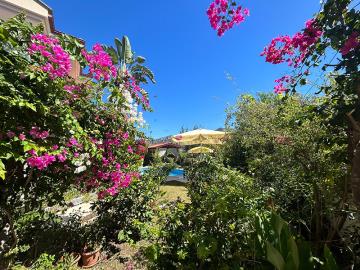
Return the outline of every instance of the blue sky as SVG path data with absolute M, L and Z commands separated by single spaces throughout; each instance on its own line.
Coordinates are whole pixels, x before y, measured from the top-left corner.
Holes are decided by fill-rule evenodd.
M 177 133 L 182 126 L 190 128 L 197 124 L 205 128 L 213 129 L 224 126 L 225 110 L 229 104 L 234 104 L 238 95 L 272 90 L 275 79 L 285 74 L 287 70 L 286 66 L 276 66 L 266 63 L 259 55 L 272 38 L 281 34 L 293 34 L 303 27 L 305 21 L 319 10 L 319 1 L 281 0 L 268 1 L 262 0 L 240 1 L 250 9 L 251 15 L 243 24 L 226 33 L 222 38 L 218 38 L 215 32 L 211 29 L 205 12 L 211 0 L 159 0 L 155 1 L 143 0 L 132 1 L 118 0 L 75 0 L 71 1 L 45 0 L 48 5 L 53 8 L 56 28 L 61 31 L 84 39 L 89 49 L 94 43 L 113 44 L 114 37 L 128 36 L 136 54 L 146 57 L 148 66 L 154 71 L 158 84 L 146 86 L 150 94 L 151 102 L 154 112 L 144 114 L 150 128 L 145 132 L 155 138 Z M 230 74 L 233 80 L 229 80 L 226 74 Z

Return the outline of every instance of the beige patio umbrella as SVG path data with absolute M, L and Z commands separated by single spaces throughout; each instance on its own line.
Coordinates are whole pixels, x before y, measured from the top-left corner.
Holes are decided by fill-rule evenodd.
M 211 130 L 203 129 L 197 129 L 195 130 L 179 134 L 176 135 L 172 137 L 172 141 L 180 144 L 181 145 L 188 145 L 205 144 L 209 145 L 218 144 L 222 144 L 225 137 L 225 132 Z
M 195 147 L 190 149 L 188 152 L 189 153 L 195 154 L 202 153 L 212 153 L 215 151 L 207 147 L 201 146 L 198 147 Z

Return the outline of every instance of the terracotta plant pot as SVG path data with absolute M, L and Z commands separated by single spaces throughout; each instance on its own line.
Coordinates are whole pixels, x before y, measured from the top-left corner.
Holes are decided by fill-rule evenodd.
M 100 247 L 96 249 L 96 250 L 88 252 L 83 252 L 81 255 L 82 263 L 82 267 L 85 268 L 89 268 L 97 264 L 97 261 L 98 263 L 100 257 L 100 253 L 101 247 Z

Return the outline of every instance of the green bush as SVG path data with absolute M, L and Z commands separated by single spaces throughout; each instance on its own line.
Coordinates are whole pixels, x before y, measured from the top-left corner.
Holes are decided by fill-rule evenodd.
M 157 199 L 159 198 L 160 193 L 159 186 L 166 178 L 172 167 L 167 164 L 161 166 L 148 168 L 139 180 L 133 181 L 128 188 L 121 190 L 118 195 L 95 203 L 95 208 L 97 215 L 97 219 L 92 226 L 98 240 L 102 242 L 104 246 L 111 248 L 110 243 L 127 242 L 137 242 L 147 235 L 145 228 L 146 224 L 152 221 L 154 214 Z
M 64 221 L 56 215 L 44 212 L 33 211 L 25 214 L 16 223 L 19 240 L 19 250 L 16 259 L 25 263 L 28 264 L 35 260 L 41 253 L 46 253 L 58 259 L 65 253 L 77 252 L 81 252 L 81 239 L 79 235 L 80 229 L 80 222 L 79 218 L 75 216 L 71 217 L 68 221 Z
M 312 251 L 311 243 L 305 241 L 298 235 L 294 235 L 293 231 L 287 223 L 277 214 L 273 212 L 270 214 L 257 214 L 255 219 L 254 228 L 254 233 L 253 237 L 254 241 L 254 250 L 256 259 L 258 262 L 258 268 L 263 269 L 269 269 L 271 264 L 276 270 L 284 270 L 289 269 L 293 270 L 312 269 L 317 269 L 338 270 L 339 268 L 329 248 L 325 245 L 321 255 L 322 259 L 315 257 Z
M 335 219 L 339 218 L 338 213 L 330 210 L 342 207 L 342 199 L 346 185 L 345 181 L 347 172 L 346 157 L 346 132 L 341 128 L 332 126 L 313 109 L 323 101 L 319 99 L 306 99 L 300 96 L 292 96 L 284 100 L 274 95 L 261 94 L 257 99 L 251 96 L 241 96 L 228 118 L 228 128 L 232 129 L 232 136 L 225 146 L 226 155 L 233 145 L 238 144 L 240 148 L 232 148 L 233 152 L 230 157 L 237 156 L 242 157 L 246 152 L 246 173 L 252 175 L 257 186 L 261 189 L 271 189 L 273 203 L 284 218 L 296 224 L 306 238 L 316 241 L 327 241 L 335 239 L 328 239 L 330 225 Z
M 122 42 L 115 38 L 116 48 L 96 45 L 91 52 L 86 50 L 83 43 L 73 37 L 60 33 L 45 35 L 41 24 L 34 28 L 22 14 L 6 21 L 0 20 L 0 219 L 0 229 L 6 231 L 5 239 L 1 238 L 0 253 L 0 269 L 5 260 L 11 262 L 18 252 L 23 253 L 22 244 L 30 246 L 28 257 L 31 262 L 47 242 L 53 239 L 56 247 L 61 244 L 61 234 L 57 235 L 59 223 L 52 220 L 47 224 L 43 222 L 42 217 L 21 223 L 30 216 L 43 215 L 44 206 L 51 206 L 65 203 L 64 196 L 69 189 L 75 185 L 78 189 L 96 192 L 103 197 L 117 194 L 117 189 L 128 185 L 136 175 L 146 149 L 143 132 L 138 129 L 142 122 L 140 117 L 130 120 L 130 113 L 138 115 L 137 106 L 142 106 L 143 110 L 149 110 L 148 95 L 142 85 L 150 81 L 155 82 L 153 73 L 143 65 L 145 59 L 132 53 L 128 37 L 123 37 Z M 86 74 L 75 79 L 70 74 L 72 61 L 76 61 Z M 95 62 L 91 60 L 99 54 L 103 56 Z M 32 230 L 37 230 L 34 235 L 28 232 Z M 107 61 L 106 68 L 101 61 Z M 101 69 L 93 68 L 101 64 Z M 43 236 L 39 235 L 43 229 Z M 52 233 L 54 238 L 48 236 Z
M 255 214 L 264 206 L 265 197 L 254 190 L 252 180 L 239 172 L 227 169 L 208 156 L 201 155 L 187 170 L 187 178 L 189 182 L 189 193 L 191 200 L 191 204 L 186 204 L 180 201 L 171 203 L 164 207 L 159 216 L 159 225 L 157 238 L 154 244 L 147 248 L 146 253 L 152 262 L 160 269 L 226 269 L 230 268 L 237 269 L 241 266 L 249 266 L 252 253 L 252 241 L 250 237 L 253 229 L 251 225 Z
M 76 266 L 72 266 L 72 257 L 70 256 L 65 256 L 61 262 L 56 262 L 55 256 L 54 255 L 50 255 L 46 253 L 42 253 L 39 257 L 31 267 L 31 269 L 36 270 L 77 270 Z M 24 268 L 17 269 L 19 268 L 11 268 L 14 270 L 20 270 Z

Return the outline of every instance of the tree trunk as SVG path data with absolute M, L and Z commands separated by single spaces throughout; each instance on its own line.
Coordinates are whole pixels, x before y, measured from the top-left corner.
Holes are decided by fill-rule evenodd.
M 354 201 L 360 209 L 360 115 L 359 117 L 360 111 L 360 81 L 357 81 L 356 86 L 356 92 L 358 96 L 358 101 L 354 110 L 347 115 L 350 121 L 349 136 L 349 151 L 351 168 L 351 172 L 350 179 L 353 196 Z

